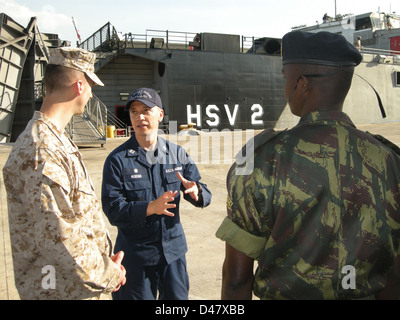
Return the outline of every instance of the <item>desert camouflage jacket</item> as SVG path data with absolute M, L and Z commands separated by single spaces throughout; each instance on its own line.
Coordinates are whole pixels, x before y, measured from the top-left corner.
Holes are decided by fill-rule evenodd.
M 357 130 L 349 118 L 342 112 L 315 112 L 302 117 L 298 125 L 292 129 L 282 132 L 267 131 L 255 138 L 254 156 L 250 156 L 252 171 L 245 175 L 237 173 L 238 165 L 234 163 L 227 177 L 228 200 L 227 205 L 228 215 L 217 232 L 217 236 L 235 248 L 258 261 L 258 268 L 255 276 L 254 291 L 257 296 L 264 299 L 354 299 L 373 296 L 391 283 L 394 287 L 390 298 L 399 298 L 400 226 L 400 158 L 393 152 L 368 133 Z
M 118 284 L 120 269 L 110 258 L 112 249 L 110 240 L 89 174 L 86 170 L 78 150 L 74 143 L 41 113 L 37 111 L 33 118 L 18 139 L 3 169 L 3 175 L 7 193 L 10 229 L 15 281 L 21 299 L 94 299 L 103 298 L 102 294 L 111 292 Z

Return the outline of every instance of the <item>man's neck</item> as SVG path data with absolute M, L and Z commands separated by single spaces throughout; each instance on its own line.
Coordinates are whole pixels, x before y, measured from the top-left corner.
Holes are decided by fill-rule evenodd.
M 47 106 L 41 108 L 40 111 L 41 112 L 49 119 L 62 131 L 64 131 L 67 125 L 73 116 L 63 111 L 65 109 L 56 105 L 48 106 L 49 107 L 45 107 Z
M 313 103 L 306 103 L 302 110 L 302 112 L 301 116 L 317 111 L 342 111 L 343 107 L 343 103 L 331 104 L 328 99 L 320 99 L 322 100 L 318 100 L 311 102 Z
M 145 150 L 147 151 L 151 151 L 155 150 L 157 143 L 157 135 L 155 134 L 147 134 L 149 135 L 141 136 L 136 136 L 136 138 L 140 147 Z
M 70 121 L 74 113 L 74 105 L 65 98 L 54 95 L 50 95 L 45 97 L 41 107 L 40 111 L 54 123 L 62 132 L 65 128 Z

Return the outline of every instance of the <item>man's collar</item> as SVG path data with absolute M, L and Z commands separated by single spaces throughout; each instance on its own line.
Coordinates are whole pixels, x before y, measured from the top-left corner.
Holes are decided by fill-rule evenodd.
M 76 153 L 78 150 L 78 148 L 71 138 L 70 139 L 65 130 L 62 130 L 57 127 L 45 114 L 39 111 L 35 111 L 33 116 L 33 120 L 35 121 L 39 121 L 43 122 L 60 142 L 61 143 L 69 150 L 68 152 L 72 153 Z
M 302 125 L 310 123 L 322 122 L 328 124 L 334 122 L 341 122 L 351 126 L 355 127 L 354 123 L 351 120 L 347 114 L 341 111 L 316 111 L 309 113 L 306 115 L 302 116 L 298 124 L 298 125 Z

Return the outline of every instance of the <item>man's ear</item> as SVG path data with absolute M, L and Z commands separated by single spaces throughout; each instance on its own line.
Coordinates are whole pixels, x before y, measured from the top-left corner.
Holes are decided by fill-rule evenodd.
M 83 93 L 84 89 L 84 84 L 82 80 L 77 80 L 77 82 L 75 84 L 76 91 L 80 96 Z
M 160 112 L 159 123 L 161 123 L 164 117 L 164 109 L 161 109 L 160 107 Z
M 308 89 L 310 83 L 307 77 L 303 75 L 301 77 L 300 75 L 298 86 L 300 90 L 305 91 Z

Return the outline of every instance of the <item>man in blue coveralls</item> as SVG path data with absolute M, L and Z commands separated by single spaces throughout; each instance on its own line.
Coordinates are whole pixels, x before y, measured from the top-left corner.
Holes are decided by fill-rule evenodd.
M 117 252 L 121 250 L 125 252 L 124 265 L 127 271 L 127 284 L 113 295 L 114 299 L 152 300 L 157 298 L 168 300 L 188 300 L 189 283 L 185 256 L 187 245 L 179 214 L 180 190 L 182 190 L 185 199 L 197 207 L 207 207 L 211 201 L 211 193 L 205 184 L 199 182 L 201 178 L 197 168 L 184 149 L 158 136 L 158 127 L 164 115 L 161 99 L 154 89 L 141 88 L 131 94 L 127 104 L 134 133 L 131 138 L 113 151 L 106 159 L 103 172 L 102 197 L 103 209 L 111 224 L 119 228 L 115 248 Z

